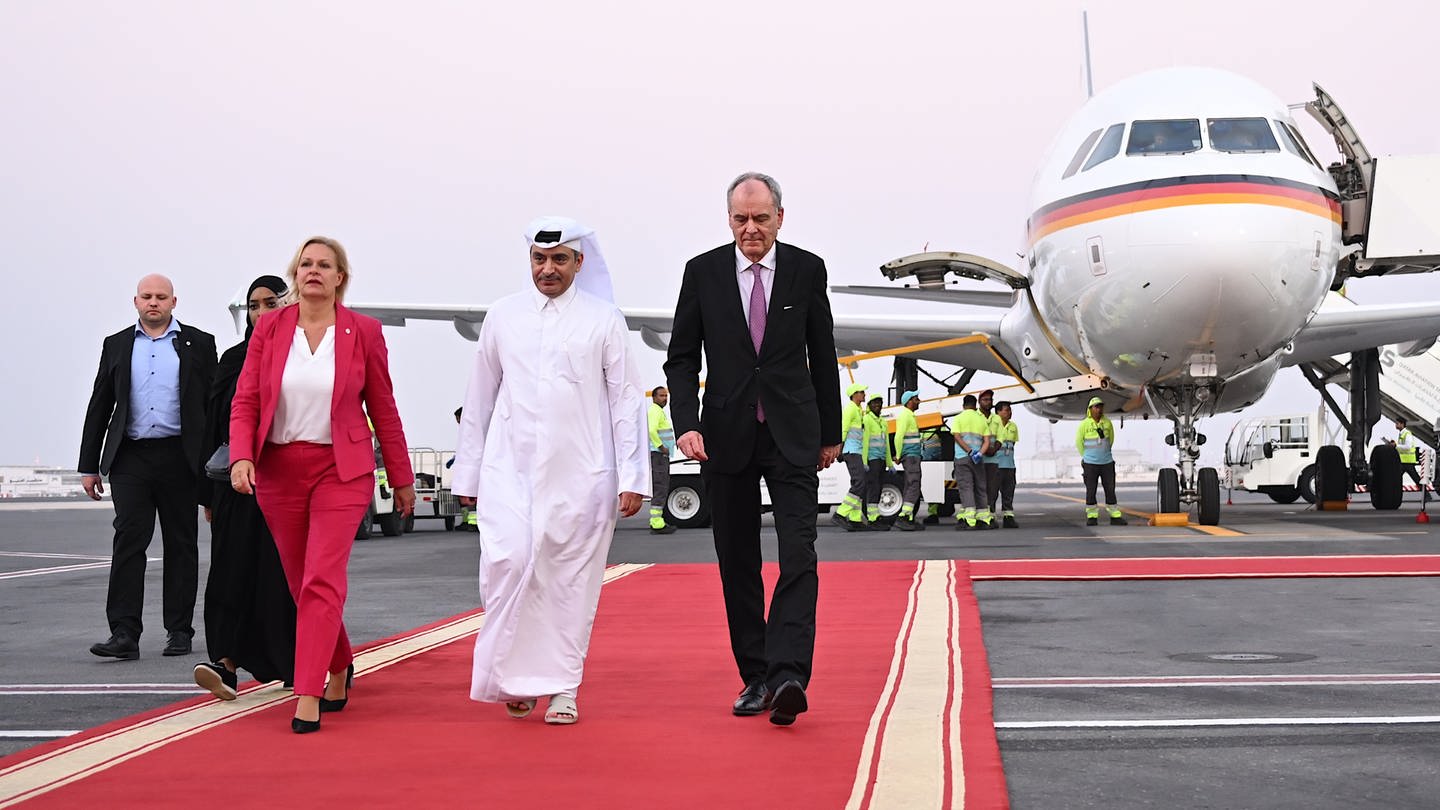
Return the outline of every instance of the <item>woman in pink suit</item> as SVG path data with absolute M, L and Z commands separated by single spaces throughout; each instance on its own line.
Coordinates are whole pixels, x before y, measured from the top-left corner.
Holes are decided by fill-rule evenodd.
M 398 509 L 406 516 L 413 510 L 415 495 L 406 442 L 393 393 L 381 323 L 348 310 L 341 303 L 351 275 L 343 246 L 330 238 L 314 237 L 304 243 L 288 267 L 292 303 L 261 318 L 254 331 L 232 405 L 230 426 L 231 480 L 236 492 L 253 493 L 273 534 L 297 609 L 297 624 L 294 686 L 298 701 L 291 727 L 297 734 L 319 730 L 321 712 L 344 709 L 353 673 L 353 655 L 343 623 L 347 565 L 356 530 L 372 497 L 375 462 L 367 416 L 373 424 Z

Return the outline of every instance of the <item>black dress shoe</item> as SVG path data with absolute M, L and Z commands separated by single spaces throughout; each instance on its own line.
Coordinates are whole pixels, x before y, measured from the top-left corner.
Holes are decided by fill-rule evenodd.
M 105 657 L 111 657 L 123 660 L 137 660 L 140 656 L 137 641 L 125 634 L 115 633 L 105 642 L 95 644 L 90 647 L 90 652 L 96 656 Z
M 747 685 L 734 702 L 733 707 L 733 714 L 737 716 L 752 716 L 760 714 L 769 708 L 771 694 L 767 686 L 761 681 L 756 681 Z
M 192 650 L 191 637 L 183 632 L 176 631 L 169 633 L 167 640 L 167 644 L 162 653 L 165 656 L 178 656 L 191 654 Z
M 794 723 L 797 715 L 808 710 L 807 698 L 803 687 L 798 680 L 787 680 L 777 689 L 771 702 L 771 709 L 770 722 L 776 725 L 788 726 Z
M 346 697 L 338 699 L 329 699 L 322 696 L 319 701 L 321 713 L 332 712 L 337 712 L 343 710 L 348 703 L 348 699 L 351 686 L 353 682 L 354 666 L 353 662 L 347 667 L 346 676 Z
M 204 662 L 196 665 L 194 669 L 194 677 L 196 684 L 207 690 L 221 700 L 235 700 L 237 696 L 237 689 L 238 679 L 236 673 L 217 663 Z
M 299 734 L 304 734 L 320 731 L 320 720 L 309 721 L 301 719 L 297 717 L 292 717 L 291 726 L 292 732 Z

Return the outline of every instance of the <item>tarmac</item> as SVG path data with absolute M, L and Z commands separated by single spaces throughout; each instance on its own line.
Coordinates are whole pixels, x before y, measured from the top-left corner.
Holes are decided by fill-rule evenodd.
M 1440 805 L 1440 633 L 1436 577 L 1387 577 L 975 582 L 994 687 L 996 727 L 1012 804 L 1015 808 L 1420 808 Z M 87 647 L 107 636 L 104 613 L 112 514 L 107 504 L 64 503 L 0 504 L 0 755 L 200 693 L 190 671 L 205 655 L 199 603 L 194 656 L 162 658 L 159 541 L 151 546 L 141 659 L 125 662 L 96 658 Z M 1162 528 L 1143 525 L 1155 498 L 1151 487 L 1121 487 L 1131 525 L 1086 527 L 1078 487 L 1021 488 L 1016 529 L 956 533 L 948 520 L 923 532 L 846 533 L 821 516 L 817 547 L 821 560 L 1134 558 L 1432 554 L 1440 550 L 1436 530 L 1416 520 L 1419 502 L 1412 493 L 1398 512 L 1376 512 L 1360 494 L 1346 512 L 1321 512 L 1236 492 L 1218 527 Z M 428 520 L 407 535 L 356 542 L 345 621 L 355 643 L 386 637 L 476 607 L 477 538 Z M 641 517 L 621 521 L 610 556 L 611 563 L 714 562 L 711 534 L 704 528 L 651 536 Z M 208 569 L 208 532 L 201 526 L 201 584 Z M 843 662 L 816 661 L 815 679 Z M 774 541 L 766 519 L 766 558 L 774 559 Z

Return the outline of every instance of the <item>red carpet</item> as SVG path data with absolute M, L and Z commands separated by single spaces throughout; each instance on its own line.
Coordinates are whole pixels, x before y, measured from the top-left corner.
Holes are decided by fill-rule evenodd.
M 538 709 L 528 720 L 510 720 L 499 705 L 476 704 L 467 699 L 472 633 L 391 662 L 379 657 L 415 639 L 375 646 L 362 658 L 351 704 L 343 713 L 325 716 L 321 733 L 297 737 L 287 727 L 293 704 L 277 687 L 255 687 L 233 703 L 189 701 L 0 760 L 0 808 L 30 798 L 29 806 L 110 806 L 118 801 L 150 807 L 241 806 L 406 807 L 847 807 L 1008 807 L 991 712 L 989 677 L 974 599 L 963 562 L 822 563 L 815 676 L 809 692 L 811 708 L 793 728 L 774 727 L 764 717 L 734 718 L 728 706 L 740 686 L 728 648 L 718 577 L 711 566 L 660 566 L 638 570 L 605 585 L 579 702 L 582 721 L 573 727 L 546 726 Z
M 971 580 L 1044 580 L 1177 579 L 1267 577 L 1357 577 L 1380 576 L 1440 576 L 1440 555 L 1356 555 L 1349 556 L 1207 557 L 1173 558 L 1112 558 L 976 560 L 969 563 Z

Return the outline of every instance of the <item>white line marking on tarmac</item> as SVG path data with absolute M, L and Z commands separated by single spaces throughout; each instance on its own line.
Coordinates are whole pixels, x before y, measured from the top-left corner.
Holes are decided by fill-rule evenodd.
M 1420 715 L 1416 716 L 1298 717 L 1206 718 L 1159 720 L 1128 720 L 1124 719 L 1104 720 L 1022 721 L 996 722 L 995 727 L 1000 730 L 1057 729 L 1169 728 L 1272 726 L 1390 725 L 1431 724 L 1440 723 L 1440 715 Z
M 0 739 L 51 739 L 65 737 L 78 733 L 78 730 L 0 730 Z
M 37 569 L 29 569 L 12 572 L 0 573 L 0 580 L 5 580 L 44 575 L 97 569 L 110 567 L 110 563 L 107 561 Z
M 99 561 L 108 561 L 111 557 L 107 555 L 85 555 L 58 553 L 34 552 L 0 551 L 0 556 L 7 557 L 39 558 L 50 559 L 73 559 Z
M 1242 675 L 1133 677 L 1074 677 L 994 678 L 991 685 L 997 689 L 1104 688 L 1151 688 L 1261 686 L 1427 685 L 1440 683 L 1440 673 L 1406 673 L 1402 674 Z
M 196 695 L 203 694 L 204 690 L 194 684 L 120 683 L 116 684 L 12 684 L 0 685 L 0 698 L 11 696 L 76 695 L 101 695 L 181 694 Z

